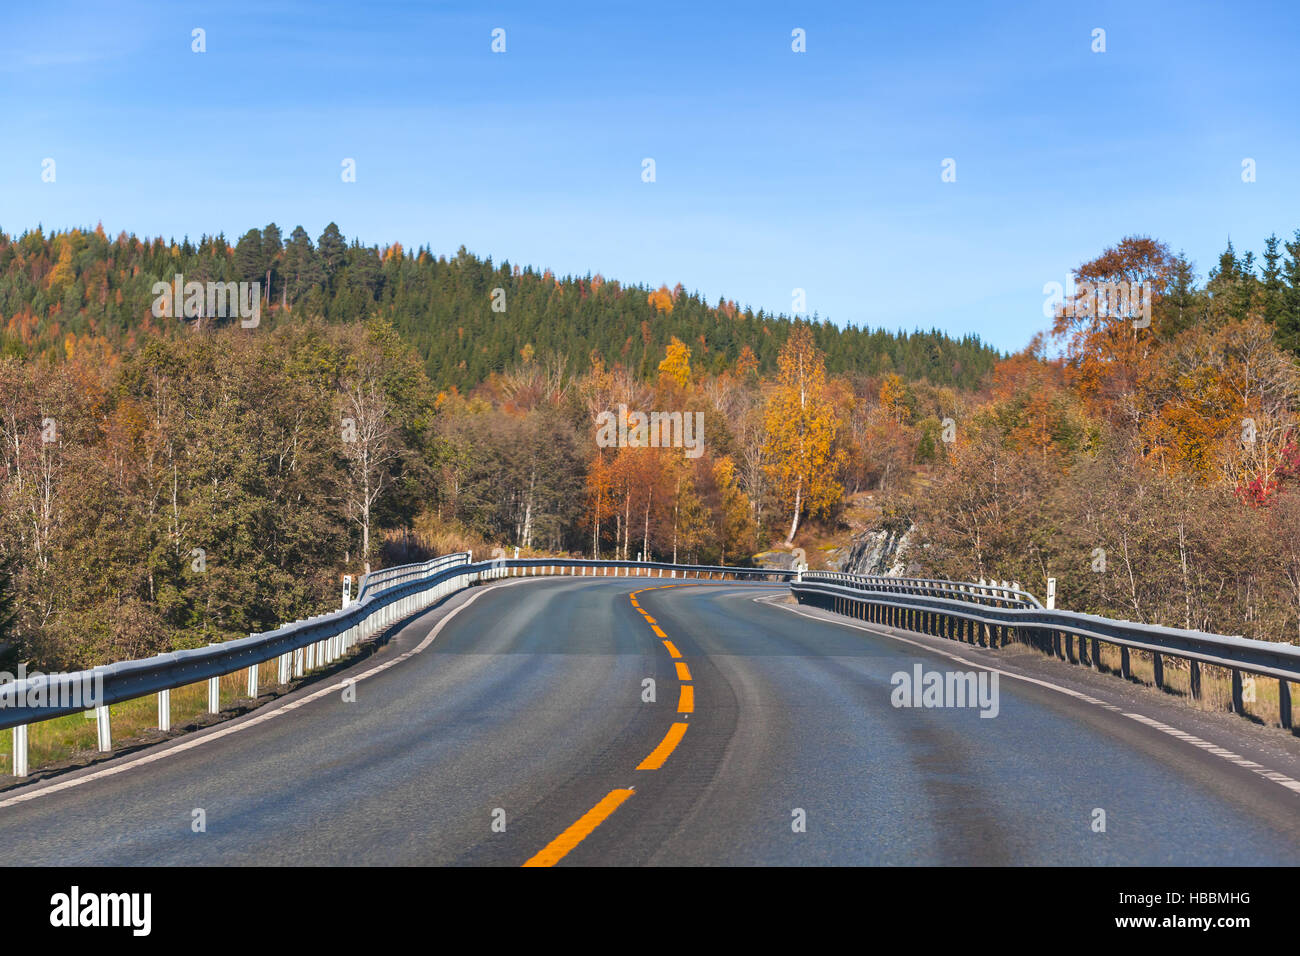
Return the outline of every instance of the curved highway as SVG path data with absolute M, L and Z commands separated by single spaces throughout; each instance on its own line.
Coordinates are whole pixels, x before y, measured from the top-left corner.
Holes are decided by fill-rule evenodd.
M 1203 714 L 1146 690 L 1018 650 L 983 651 L 935 638 L 895 633 L 790 604 L 786 587 L 570 577 L 511 580 L 466 590 L 406 624 L 382 650 L 340 673 L 222 725 L 0 795 L 0 834 L 10 863 L 73 865 L 193 864 L 684 865 L 713 864 L 1290 864 L 1300 857 L 1300 740 L 1232 718 Z M 997 708 L 897 707 L 899 674 L 913 675 L 998 669 Z

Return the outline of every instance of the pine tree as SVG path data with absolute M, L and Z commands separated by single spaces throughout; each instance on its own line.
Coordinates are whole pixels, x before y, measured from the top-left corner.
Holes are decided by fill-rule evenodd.
M 1287 255 L 1283 262 L 1285 281 L 1285 287 L 1282 294 L 1282 308 L 1274 325 L 1276 341 L 1283 348 L 1300 355 L 1300 229 L 1296 229 L 1293 240 L 1284 243 Z
M 320 236 L 317 243 L 317 247 L 327 280 L 332 282 L 335 276 L 345 263 L 347 248 L 345 241 L 338 228 L 334 222 L 330 222 Z
M 235 250 L 235 271 L 240 281 L 264 283 L 268 259 L 263 250 L 261 230 L 251 229 L 238 241 Z

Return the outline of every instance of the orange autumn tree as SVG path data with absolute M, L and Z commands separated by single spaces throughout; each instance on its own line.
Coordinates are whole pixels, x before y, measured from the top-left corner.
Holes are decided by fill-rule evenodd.
M 994 368 L 991 385 L 991 402 L 988 411 L 1010 449 L 1034 453 L 1043 461 L 1056 460 L 1063 464 L 1069 455 L 1079 451 L 1091 440 L 1092 425 L 1082 412 L 1075 396 L 1066 386 L 1064 367 L 1060 360 L 1045 358 L 1042 335 L 1035 335 L 1027 348 L 999 362 Z
M 1057 312 L 1052 332 L 1066 343 L 1066 365 L 1071 380 L 1092 413 L 1103 415 L 1117 423 L 1138 423 L 1145 412 L 1140 395 L 1143 379 L 1151 372 L 1167 322 L 1156 305 L 1172 284 L 1179 270 L 1180 261 L 1165 244 L 1148 237 L 1131 236 L 1073 271 L 1079 283 L 1150 283 L 1153 290 L 1153 313 L 1150 327 L 1136 327 L 1141 320 L 1099 308 L 1096 296 L 1081 296 Z
M 1285 465 L 1287 446 L 1294 440 L 1298 423 L 1296 409 L 1300 404 L 1300 368 L 1274 343 L 1271 329 L 1256 315 L 1242 321 L 1229 321 L 1217 329 L 1195 328 L 1181 335 L 1161 375 L 1154 380 L 1150 391 L 1161 400 L 1156 411 L 1147 421 L 1143 431 L 1149 457 L 1204 481 L 1218 479 L 1239 489 L 1254 485 L 1259 493 L 1255 497 L 1266 500 L 1276 488 L 1277 471 Z
M 801 323 L 794 328 L 778 356 L 778 380 L 765 409 L 767 471 L 779 500 L 790 512 L 791 522 L 785 545 L 792 545 L 804 511 L 810 516 L 828 514 L 842 497 L 843 489 L 836 479 L 842 456 L 834 450 L 834 440 L 840 424 L 828 399 L 824 355 L 814 344 L 811 327 Z
M 670 314 L 674 306 L 674 301 L 672 293 L 665 284 L 658 289 L 652 292 L 647 297 L 648 303 L 654 307 L 657 311 Z
M 726 565 L 729 557 L 734 564 L 737 558 L 753 554 L 757 547 L 757 531 L 749 498 L 740 486 L 734 461 L 730 456 L 723 456 L 713 463 L 713 476 L 719 495 L 717 538 L 721 553 L 721 564 Z
M 676 389 L 686 389 L 692 376 L 690 364 L 691 348 L 675 336 L 672 336 L 664 358 L 658 366 L 659 378 L 661 385 L 667 384 Z
M 592 528 L 592 555 L 594 560 L 600 560 L 600 543 L 602 523 L 606 522 L 618 514 L 618 503 L 616 499 L 615 485 L 616 477 L 610 461 L 607 460 L 603 449 L 598 447 L 588 466 L 586 481 L 586 488 L 589 508 L 588 513 Z
M 879 393 L 879 402 L 882 410 L 891 420 L 902 423 L 908 416 L 908 409 L 906 403 L 907 389 L 900 375 L 894 373 L 890 373 L 884 376 Z

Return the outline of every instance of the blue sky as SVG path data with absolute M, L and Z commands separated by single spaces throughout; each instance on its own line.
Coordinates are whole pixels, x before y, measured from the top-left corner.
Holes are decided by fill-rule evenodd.
M 1300 3 L 598 3 L 584 4 L 391 2 L 113 3 L 16 4 L 0 9 L 0 229 L 91 227 L 171 237 L 301 224 L 315 237 L 333 219 L 350 239 L 451 253 L 458 248 L 555 271 L 674 285 L 788 314 L 794 288 L 805 289 L 807 308 L 838 323 L 975 333 L 1002 349 L 1017 349 L 1045 325 L 1042 288 L 1128 233 L 1151 234 L 1188 253 L 1204 276 L 1228 241 L 1259 253 L 1270 231 L 1287 239 L 1300 225 L 1300 131 L 1295 108 Z M 207 53 L 191 53 L 191 30 L 205 29 Z M 806 30 L 807 53 L 791 52 L 791 30 Z M 342 159 L 356 159 L 357 182 L 341 181 Z M 1106 53 L 1091 52 L 1093 28 L 1106 30 Z M 1242 159 L 1256 161 L 1257 182 L 1242 183 Z M 506 53 L 490 52 L 496 27 L 506 30 Z M 956 160 L 956 183 L 941 182 L 941 163 Z M 641 182 L 645 157 L 656 160 L 656 182 Z M 56 182 L 40 181 L 46 157 L 56 160 Z

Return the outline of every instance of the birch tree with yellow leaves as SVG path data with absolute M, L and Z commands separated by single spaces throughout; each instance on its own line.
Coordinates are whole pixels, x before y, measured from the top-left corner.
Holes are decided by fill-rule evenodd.
M 764 419 L 767 436 L 767 470 L 778 499 L 791 515 L 790 529 L 785 543 L 792 546 L 803 513 L 813 516 L 828 514 L 842 498 L 843 489 L 836 479 L 842 456 L 833 448 L 839 422 L 827 394 L 825 356 L 814 344 L 811 328 L 803 324 L 795 326 L 778 357 L 778 381 L 767 402 Z

